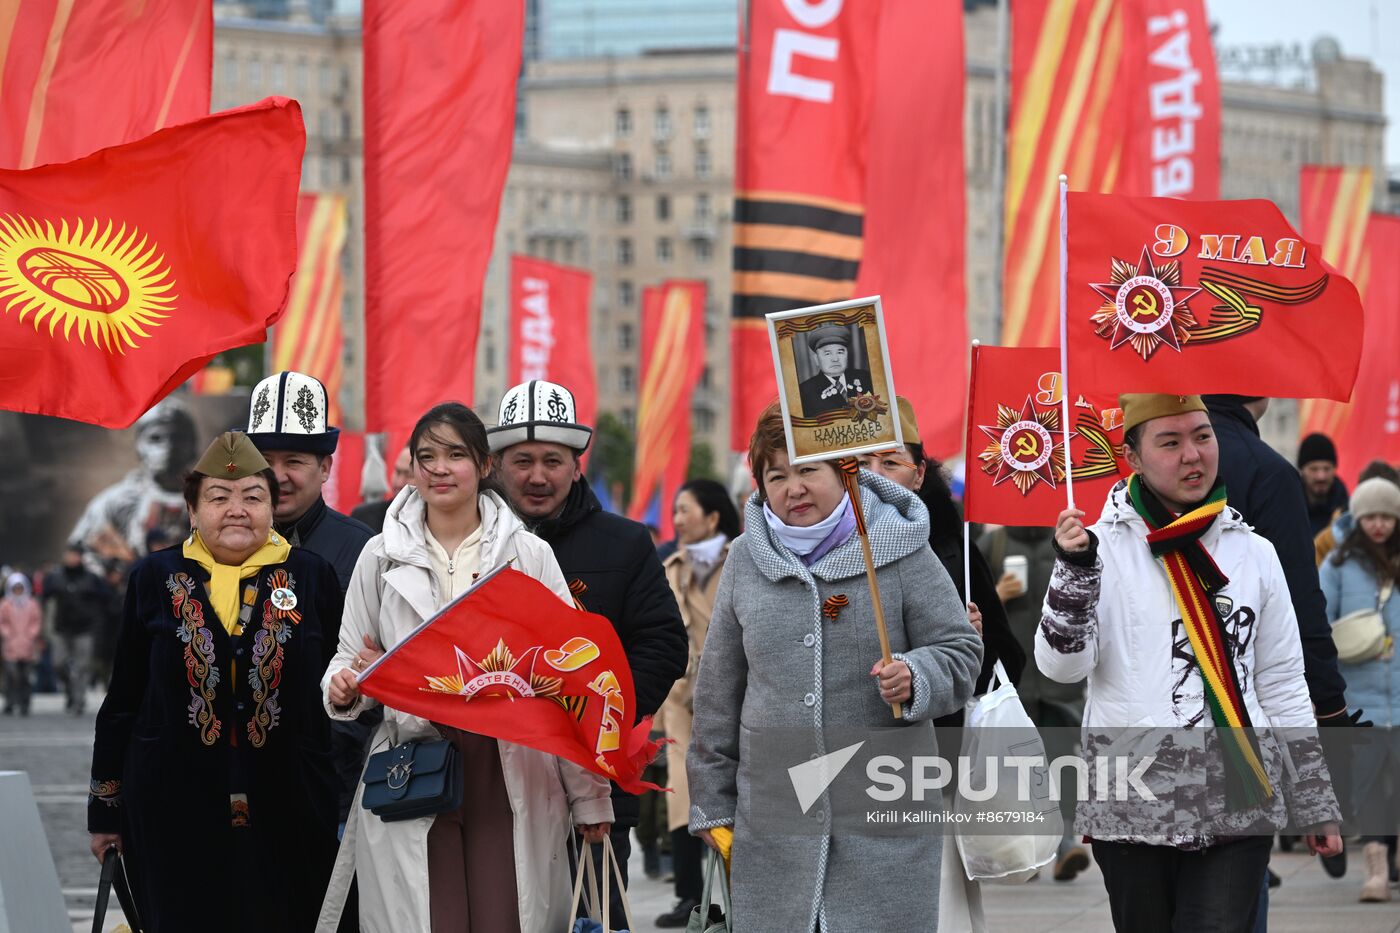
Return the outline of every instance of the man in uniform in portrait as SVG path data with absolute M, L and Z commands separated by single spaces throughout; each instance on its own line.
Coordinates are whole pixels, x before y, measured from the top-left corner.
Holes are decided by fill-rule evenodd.
M 812 332 L 807 345 L 815 359 L 820 372 L 800 382 L 801 417 L 813 418 L 826 412 L 843 410 L 854 396 L 871 392 L 873 387 L 869 370 L 851 368 L 851 340 L 848 328 L 836 325 L 823 325 Z

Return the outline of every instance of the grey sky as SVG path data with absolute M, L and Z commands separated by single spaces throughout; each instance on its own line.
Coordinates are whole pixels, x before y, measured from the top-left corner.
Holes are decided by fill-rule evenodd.
M 1207 0 L 1208 16 L 1219 28 L 1216 39 L 1218 47 L 1301 43 L 1306 53 L 1318 37 L 1329 36 L 1337 40 L 1345 57 L 1370 59 L 1385 76 L 1385 106 L 1389 123 L 1386 140 L 1386 160 L 1388 164 L 1400 164 L 1400 3 L 1395 0 Z M 1293 77 L 1285 72 L 1281 77 L 1287 84 Z M 1262 78 L 1268 73 L 1261 71 L 1256 76 Z

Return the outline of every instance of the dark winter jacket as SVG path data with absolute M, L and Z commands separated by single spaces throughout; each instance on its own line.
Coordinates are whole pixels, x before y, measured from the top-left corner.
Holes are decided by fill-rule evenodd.
M 55 632 L 61 635 L 80 635 L 99 632 L 108 614 L 108 589 L 102 580 L 82 565 L 71 568 L 64 565 L 44 577 L 44 599 L 49 602 Z
M 276 529 L 295 547 L 301 547 L 319 556 L 331 564 L 338 578 L 342 595 L 347 590 L 355 565 L 364 546 L 375 533 L 366 524 L 330 508 L 319 496 L 311 508 L 294 522 L 277 522 Z
M 1314 537 L 1329 527 L 1340 512 L 1344 512 L 1348 507 L 1349 497 L 1346 487 L 1340 478 L 1334 478 L 1332 485 L 1327 494 L 1321 502 L 1314 503 L 1311 499 L 1305 498 L 1310 529 Z
M 321 497 L 295 522 L 277 523 L 277 529 L 295 547 L 300 547 L 322 558 L 334 568 L 342 599 L 347 589 L 356 563 L 364 546 L 375 534 L 367 525 L 330 508 Z M 361 778 L 368 742 L 383 718 L 383 708 L 377 705 L 353 721 L 335 721 L 330 724 L 332 757 L 338 778 L 338 809 L 340 822 L 345 821 Z M 339 616 L 334 621 L 338 632 Z
M 1012 527 L 996 528 L 982 538 L 980 545 L 986 554 L 993 578 L 998 579 L 1005 571 L 1005 558 L 1012 555 L 1025 557 L 1027 562 L 1027 587 L 1025 592 L 1005 603 L 1005 612 L 1013 634 L 1027 656 L 1027 663 L 1018 682 L 1018 693 L 1033 719 L 1037 719 L 1041 702 L 1063 708 L 1077 723 L 1082 717 L 1085 685 L 1083 681 L 1066 685 L 1050 679 L 1040 673 L 1034 658 L 1034 640 L 1041 618 L 1043 601 L 1049 586 L 1056 558 L 1053 546 L 1053 530 L 1045 527 Z
M 1025 652 L 1013 634 L 1004 607 L 996 593 L 995 582 L 983 554 L 974 543 L 970 555 L 970 575 L 973 595 L 971 601 L 977 604 L 983 618 L 983 661 L 975 690 L 978 695 L 987 690 L 996 661 L 1000 660 L 1013 682 L 1019 683 L 1026 660 Z M 949 490 L 934 466 L 930 464 L 930 472 L 918 494 L 928 510 L 930 518 L 929 545 L 951 578 L 960 598 L 966 603 L 964 572 L 962 520 Z M 962 725 L 962 710 L 936 720 L 938 726 Z
M 1328 715 L 1345 707 L 1345 682 L 1339 668 L 1324 598 L 1320 587 L 1304 492 L 1296 468 L 1261 440 L 1255 419 L 1237 400 L 1208 397 L 1207 402 L 1219 449 L 1219 473 L 1226 487 L 1229 503 L 1257 533 L 1274 545 L 1286 578 L 1301 636 L 1305 673 L 1310 696 L 1318 715 Z
M 574 595 L 588 611 L 604 616 L 615 626 L 632 671 L 638 717 L 656 714 L 675 681 L 685 673 L 689 657 L 689 644 L 680 611 L 646 527 L 638 523 L 602 510 L 585 477 L 575 482 L 559 515 L 536 524 L 531 530 L 549 543 Z M 623 825 L 635 825 L 639 811 L 636 798 L 613 789 L 616 820 Z
M 371 529 L 373 533 L 377 534 L 382 532 L 388 509 L 392 502 L 393 498 L 386 498 L 375 501 L 361 504 L 355 507 L 350 514 L 351 519 L 361 522 Z
M 334 773 L 330 762 L 329 723 L 322 706 L 320 678 L 337 646 L 342 597 L 331 567 L 315 555 L 294 548 L 284 563 L 258 570 L 253 614 L 240 637 L 229 636 L 207 598 L 205 570 L 174 548 L 140 560 L 131 573 L 111 685 L 97 718 L 88 812 L 90 832 L 120 833 L 141 917 L 150 931 L 312 930 L 337 851 Z M 284 615 L 272 606 L 271 593 L 278 585 L 291 588 L 296 597 L 295 615 Z M 255 869 L 258 883 L 240 889 L 237 881 Z

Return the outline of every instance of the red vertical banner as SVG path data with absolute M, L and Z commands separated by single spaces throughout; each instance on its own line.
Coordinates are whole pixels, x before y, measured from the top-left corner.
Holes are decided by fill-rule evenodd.
M 340 433 L 336 451 L 332 460 L 331 471 L 324 489 L 324 498 L 332 508 L 346 514 L 361 503 L 361 488 L 366 454 L 364 433 L 342 429 Z
M 1010 346 L 1050 346 L 1058 343 L 1058 175 L 1067 174 L 1072 191 L 1212 199 L 1219 196 L 1221 94 L 1202 0 L 1021 0 L 1012 6 L 1012 97 L 1008 131 L 1002 344 Z
M 1370 273 L 1368 232 L 1374 191 L 1372 169 L 1367 166 L 1330 166 L 1304 165 L 1300 171 L 1299 198 L 1299 231 L 1308 240 L 1319 245 L 1324 259 L 1354 283 L 1362 297 L 1368 337 L 1372 318 L 1366 280 Z M 1350 404 L 1318 399 L 1302 399 L 1299 410 L 1300 437 L 1317 431 L 1333 439 L 1350 409 Z M 1363 348 L 1363 364 L 1370 345 L 1369 341 Z M 1349 464 L 1348 469 L 1355 470 L 1359 465 Z
M 272 336 L 272 367 L 274 371 L 293 370 L 313 376 L 325 385 L 329 401 L 328 422 L 334 425 L 342 425 L 340 394 L 344 375 L 342 305 L 344 286 L 342 260 L 347 231 L 347 209 L 345 196 L 328 194 L 301 194 L 298 208 L 298 266 L 291 283 L 287 307 Z
M 597 390 L 591 343 L 590 308 L 592 277 L 587 271 L 521 255 L 512 255 L 510 270 L 510 312 L 507 374 L 510 385 L 532 380 L 547 380 L 568 388 L 574 396 L 577 416 L 581 423 L 592 426 L 596 424 Z
M 73 160 L 105 147 L 133 141 L 164 127 L 191 121 L 209 114 L 213 28 L 212 3 L 186 0 L 8 0 L 0 5 L 0 167 L 23 168 Z
M 968 521 L 1019 526 L 1053 526 L 1060 512 L 1067 507 L 1065 437 L 1062 421 L 1063 386 L 1057 349 L 978 347 L 973 350 L 972 377 L 968 399 L 964 508 Z M 1122 412 L 1113 396 L 1077 396 L 1070 408 L 1070 468 L 1073 472 L 1076 507 L 1084 511 L 1086 524 L 1097 520 L 1111 486 L 1130 472 L 1122 460 Z
M 1362 295 L 1365 337 L 1351 403 L 1314 399 L 1305 400 L 1300 417 L 1300 433 L 1322 432 L 1332 438 L 1338 449 L 1339 470 L 1345 482 L 1354 488 L 1358 473 L 1372 460 L 1381 459 L 1393 464 L 1400 463 L 1400 341 L 1400 218 L 1382 214 L 1371 214 L 1358 258 L 1356 284 Z
M 373 432 L 407 429 L 431 406 L 445 399 L 471 400 L 483 285 L 512 147 L 516 80 L 520 67 L 524 9 L 520 0 L 421 0 L 411 3 L 369 3 L 363 12 L 364 108 L 366 424 Z
M 1136 0 L 1140 11 L 1128 21 L 1138 37 L 1129 44 L 1141 58 L 1126 58 L 1120 79 L 1134 83 L 1134 119 L 1129 128 L 1130 143 L 1119 192 L 1136 195 L 1214 200 L 1220 197 L 1221 91 L 1204 0 Z M 1071 176 L 1071 187 L 1081 188 Z
M 963 134 L 964 74 L 962 6 L 959 0 L 885 0 L 880 22 L 877 79 L 870 134 L 864 251 L 854 294 L 880 295 L 890 345 L 891 363 L 900 393 L 914 404 L 923 445 L 930 455 L 944 458 L 961 450 L 962 417 L 955 402 L 966 393 L 965 195 Z
M 626 512 L 632 519 L 641 520 L 654 498 L 660 497 L 660 529 L 663 540 L 673 537 L 671 502 L 685 480 L 690 458 L 692 394 L 704 368 L 704 330 L 705 286 L 702 282 L 668 281 L 661 286 L 644 288 L 642 324 L 642 376 L 631 501 Z
M 871 110 L 878 63 L 879 4 L 755 0 L 748 4 L 748 22 L 739 42 L 733 297 L 731 343 L 731 444 L 743 450 L 760 411 L 778 396 L 764 314 L 853 297 L 862 253 Z

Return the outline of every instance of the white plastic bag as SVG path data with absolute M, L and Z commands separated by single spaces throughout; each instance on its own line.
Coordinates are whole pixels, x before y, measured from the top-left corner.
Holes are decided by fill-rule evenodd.
M 967 782 L 961 782 L 953 811 L 961 815 L 959 825 L 969 827 L 957 834 L 958 849 L 968 879 L 988 883 L 1017 884 L 1025 882 L 1055 859 L 1063 831 L 1063 821 L 1050 792 L 1050 775 L 1044 745 L 1003 666 L 998 661 L 989 691 L 981 697 L 974 697 L 966 706 L 961 756 L 968 763 Z M 984 801 L 969 799 L 966 792 L 988 788 L 988 759 L 999 763 L 1012 756 L 1038 759 L 1040 764 L 1029 767 L 1029 799 L 1022 799 L 1015 776 L 1008 780 L 1006 767 L 999 770 L 996 793 Z M 1007 822 L 1010 834 L 987 835 L 986 829 L 996 821 L 980 819 L 978 815 L 995 818 L 997 814 L 1023 814 L 1021 821 Z

